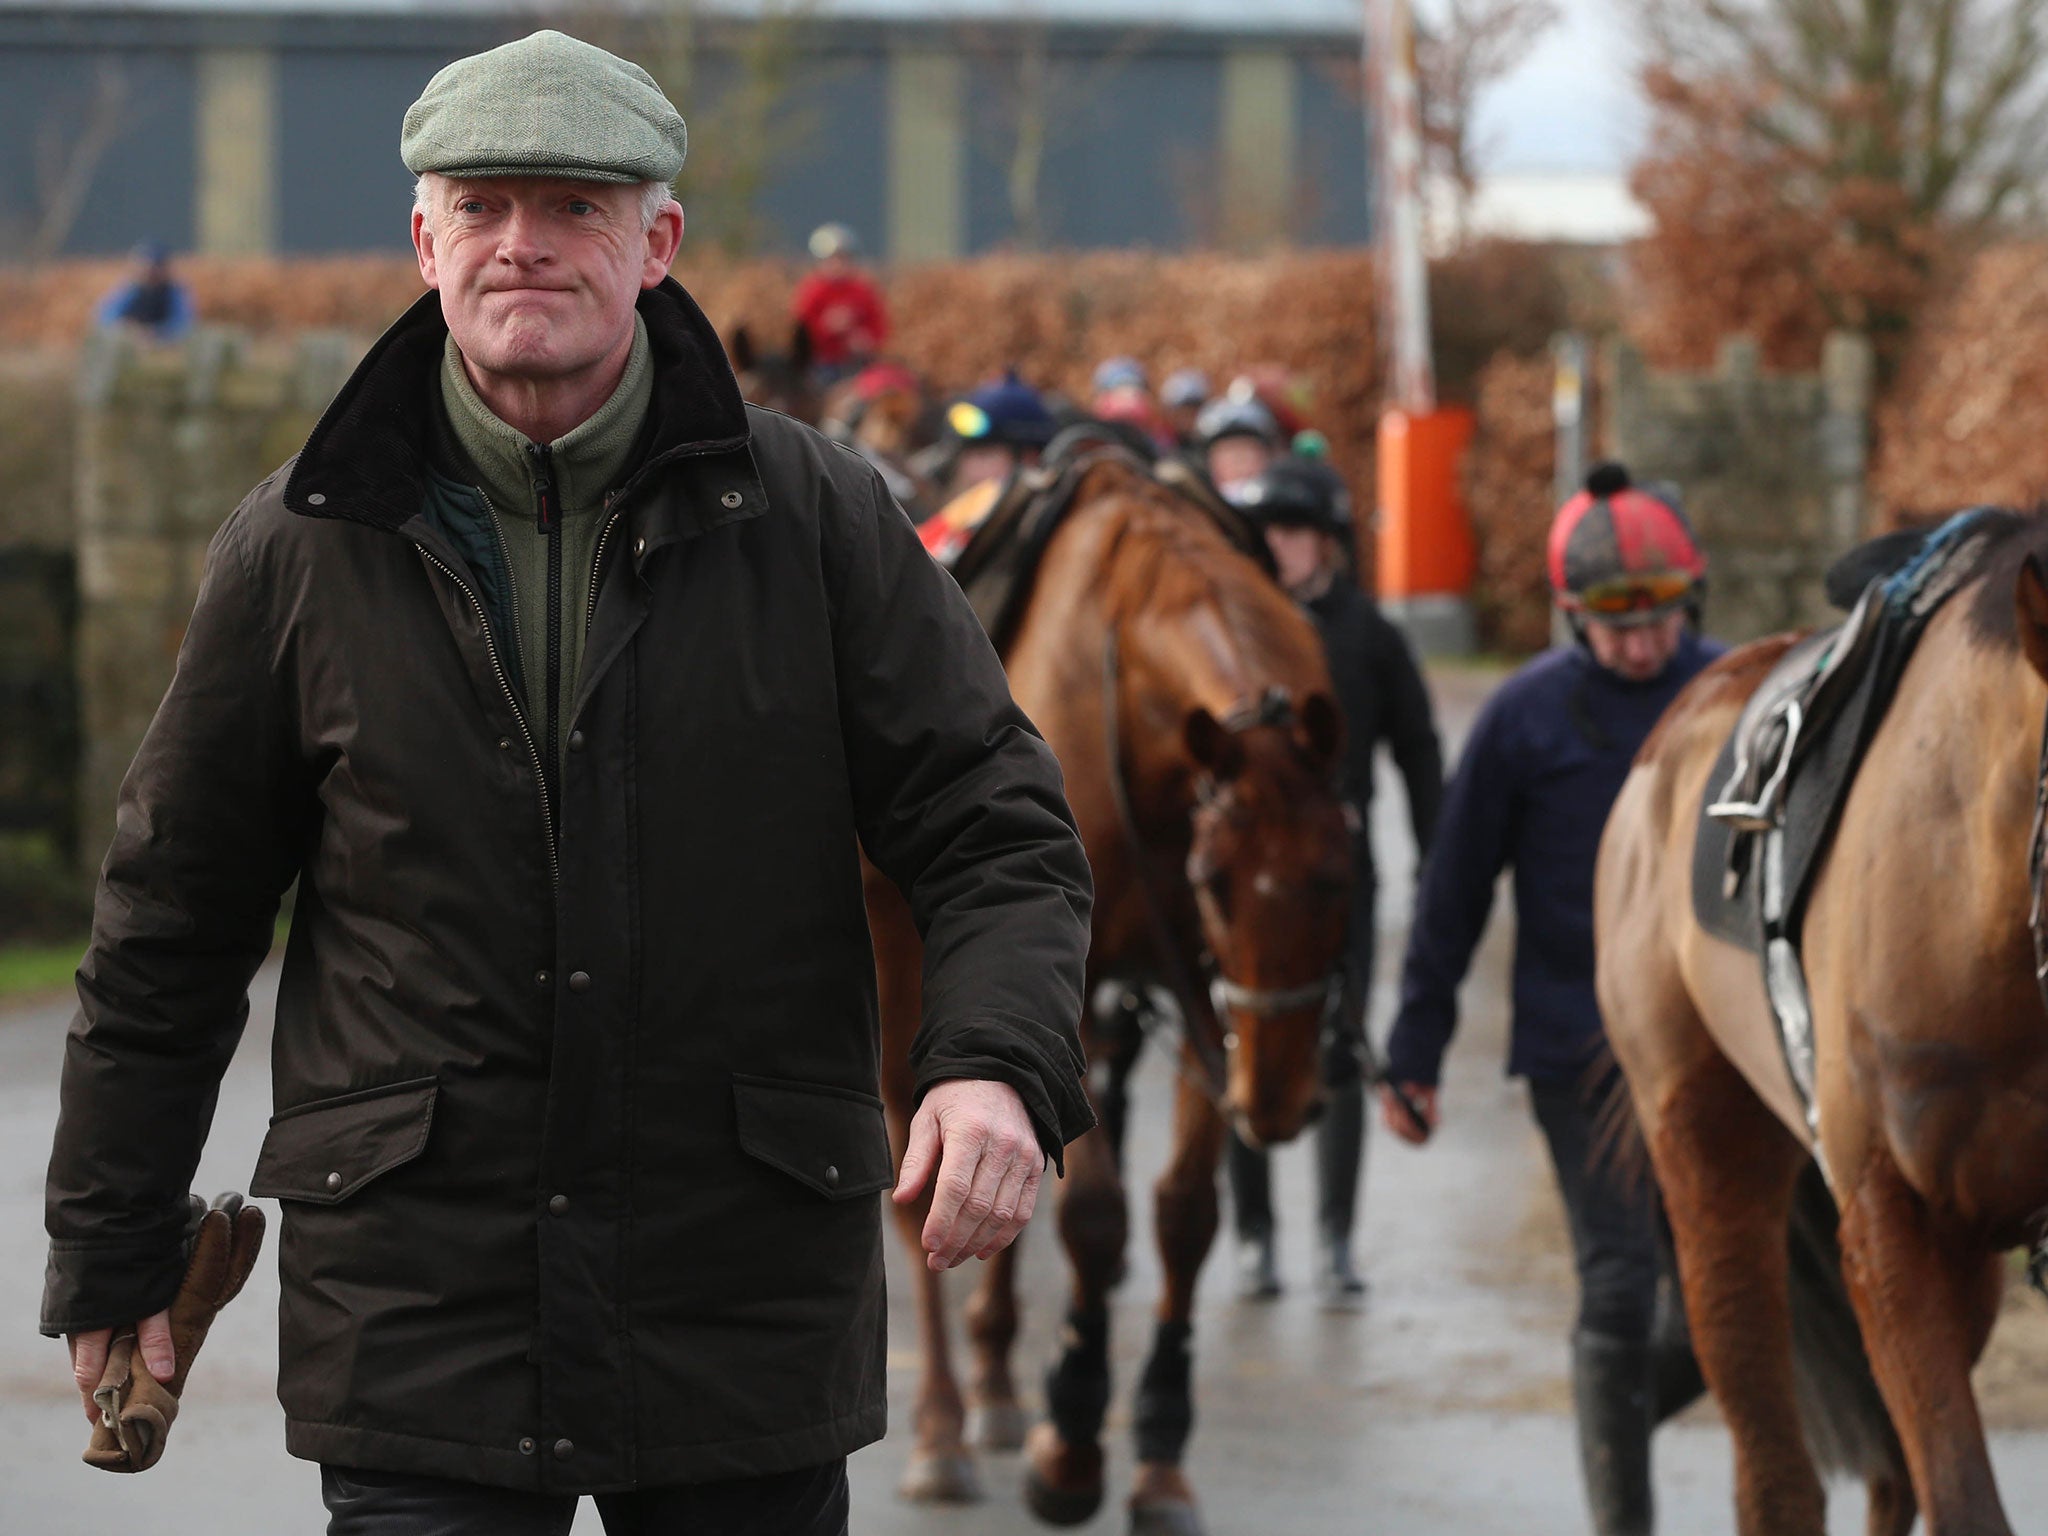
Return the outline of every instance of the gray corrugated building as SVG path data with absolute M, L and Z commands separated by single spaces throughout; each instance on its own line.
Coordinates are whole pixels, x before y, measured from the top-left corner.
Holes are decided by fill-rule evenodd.
M 885 259 L 936 259 L 1009 245 L 1064 247 L 1353 243 L 1367 236 L 1366 143 L 1357 91 L 1357 0 L 602 0 L 543 7 L 477 0 L 242 0 L 242 4 L 168 0 L 0 0 L 0 257 L 117 252 L 146 237 L 198 252 L 306 254 L 401 249 L 410 183 L 396 155 L 400 115 L 433 71 L 458 56 L 552 24 L 647 62 L 692 122 L 691 156 L 680 185 L 693 238 L 749 250 L 794 251 L 818 221 L 844 219 Z

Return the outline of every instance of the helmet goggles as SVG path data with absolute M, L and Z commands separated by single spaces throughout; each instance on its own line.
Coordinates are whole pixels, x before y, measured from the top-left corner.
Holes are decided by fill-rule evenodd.
M 1683 603 L 1693 592 L 1696 580 L 1683 570 L 1624 574 L 1586 587 L 1570 596 L 1566 606 L 1585 617 L 1621 627 L 1652 623 Z

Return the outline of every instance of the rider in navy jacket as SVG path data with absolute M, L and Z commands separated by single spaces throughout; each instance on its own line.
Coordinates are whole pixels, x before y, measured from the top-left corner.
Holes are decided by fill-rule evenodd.
M 1404 1140 L 1423 1142 L 1438 1121 L 1438 1072 L 1456 1022 L 1456 994 L 1489 916 L 1499 875 L 1512 867 L 1517 926 L 1509 1071 L 1528 1080 L 1532 1110 L 1546 1140 L 1570 1228 L 1581 1298 L 1572 1343 L 1574 1404 L 1588 1503 L 1596 1536 L 1649 1536 L 1652 1526 L 1650 1431 L 1702 1390 L 1682 1318 L 1660 1254 L 1656 1193 L 1594 1152 L 1603 1125 L 1630 1112 L 1626 1086 L 1608 1059 L 1595 995 L 1592 912 L 1595 861 L 1604 824 L 1642 743 L 1679 690 L 1721 651 L 1690 629 L 1703 590 L 1705 561 L 1672 493 L 1638 490 L 1620 465 L 1601 465 L 1557 515 L 1548 547 L 1551 585 L 1579 643 L 1538 657 L 1497 690 L 1473 728 L 1449 790 L 1421 881 L 1389 1052 L 1387 1123 Z
M 1512 867 L 1517 920 L 1509 1073 L 1541 1080 L 1577 1080 L 1602 1048 L 1603 1034 L 1594 993 L 1592 905 L 1594 867 L 1601 830 L 1639 747 L 1676 692 L 1721 651 L 1716 643 L 1687 632 L 1661 675 L 1637 683 L 1601 666 L 1582 645 L 1546 652 L 1507 681 L 1491 698 L 1472 729 L 1448 791 L 1421 882 L 1403 974 L 1400 1009 L 1389 1045 L 1388 1074 L 1393 1080 L 1434 1086 L 1457 1019 L 1456 993 L 1490 914 L 1499 874 Z

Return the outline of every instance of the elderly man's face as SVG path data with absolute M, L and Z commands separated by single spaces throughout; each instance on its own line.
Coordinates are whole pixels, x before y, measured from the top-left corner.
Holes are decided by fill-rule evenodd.
M 474 370 L 537 383 L 568 380 L 600 367 L 629 346 L 637 294 L 661 282 L 678 245 L 683 221 L 676 203 L 669 201 L 651 228 L 641 228 L 640 191 L 636 186 L 531 177 L 477 179 L 436 179 L 431 217 L 416 209 L 411 230 L 423 277 L 439 294 L 450 333 Z

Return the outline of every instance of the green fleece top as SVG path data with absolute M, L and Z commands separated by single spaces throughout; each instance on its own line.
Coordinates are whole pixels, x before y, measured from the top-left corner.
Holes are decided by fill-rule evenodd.
M 605 496 L 623 477 L 652 399 L 653 372 L 646 326 L 636 314 L 632 348 L 619 386 L 597 413 L 550 445 L 561 520 L 560 696 L 562 717 L 557 753 L 565 749 L 568 721 L 580 675 L 586 613 Z M 445 345 L 441 381 L 446 416 L 457 441 L 480 480 L 478 488 L 488 504 L 511 579 L 514 637 L 536 740 L 543 728 L 538 716 L 546 701 L 547 539 L 537 527 L 537 500 L 525 435 L 496 416 L 474 391 L 452 336 Z

